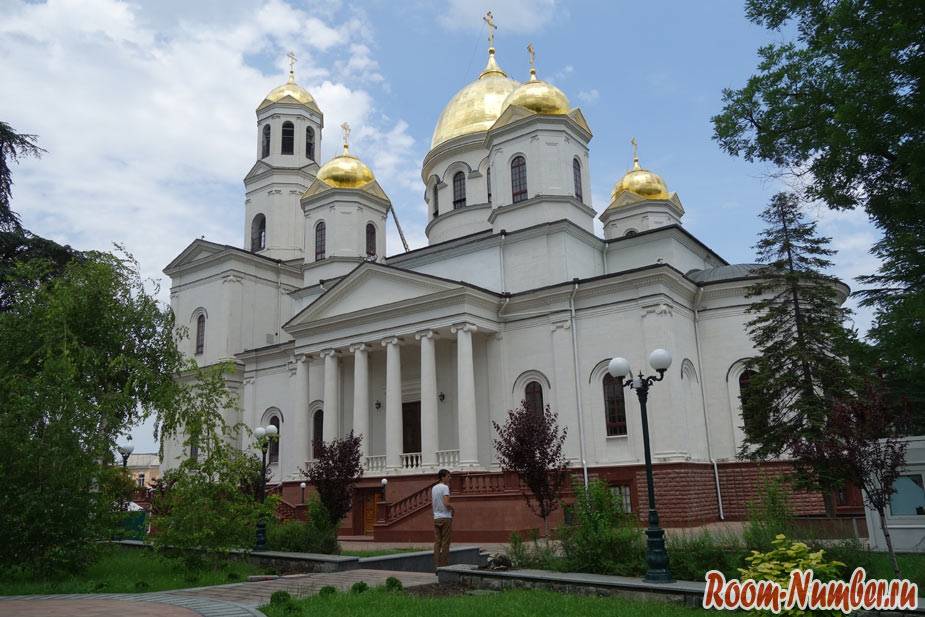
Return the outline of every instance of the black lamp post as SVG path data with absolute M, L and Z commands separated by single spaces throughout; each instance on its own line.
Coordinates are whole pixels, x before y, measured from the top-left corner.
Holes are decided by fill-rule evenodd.
M 305 494 L 306 484 L 303 480 L 303 482 L 300 482 L 301 498 L 301 503 L 304 507 L 305 501 Z
M 267 453 L 269 446 L 271 440 L 276 438 L 277 432 L 277 428 L 272 424 L 265 427 L 258 426 L 254 431 L 255 436 L 262 453 L 261 470 L 258 495 L 258 500 L 261 505 L 265 502 L 266 488 Z M 256 541 L 255 550 L 264 550 L 266 546 L 266 522 L 262 513 L 258 519 L 256 530 Z
M 664 538 L 664 531 L 659 525 L 659 518 L 656 506 L 646 405 L 650 386 L 655 382 L 662 380 L 672 361 L 671 354 L 665 349 L 656 349 L 649 355 L 649 363 L 659 376 L 644 376 L 641 371 L 636 377 L 632 376 L 630 364 L 625 358 L 616 357 L 611 360 L 608 366 L 608 372 L 615 378 L 621 380 L 623 387 L 629 387 L 635 390 L 640 403 L 649 510 L 648 509 L 647 547 L 646 551 L 647 571 L 644 581 L 655 583 L 669 583 L 673 581 L 669 568 L 669 560 Z

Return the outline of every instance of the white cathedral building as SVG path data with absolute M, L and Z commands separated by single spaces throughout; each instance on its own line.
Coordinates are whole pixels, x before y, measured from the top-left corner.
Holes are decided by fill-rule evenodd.
M 374 173 L 344 141 L 343 152 L 325 163 L 317 160 L 325 128 L 323 111 L 290 72 L 288 82 L 272 90 L 256 109 L 256 161 L 245 177 L 245 230 L 241 248 L 196 239 L 164 269 L 172 281 L 171 305 L 179 323 L 190 328 L 184 351 L 202 366 L 231 361 L 235 369 L 226 380 L 240 401 L 227 419 L 252 427 L 275 424 L 281 437 L 270 453 L 272 475 L 287 501 L 296 503 L 301 468 L 313 459 L 315 442 L 360 434 L 366 471 L 344 531 L 384 538 L 416 538 L 419 528 L 431 533 L 421 498 L 438 468 L 447 467 L 457 474 L 461 538 L 505 537 L 513 528 L 537 526 L 495 461 L 492 422 L 503 423 L 509 408 L 550 405 L 567 431 L 566 452 L 574 468 L 609 481 L 630 509 L 644 509 L 643 451 L 638 401 L 609 377 L 605 366 L 615 354 L 629 358 L 635 370 L 646 369 L 647 354 L 659 346 L 672 352 L 674 364 L 650 393 L 649 413 L 660 510 L 666 523 L 689 524 L 741 515 L 755 469 L 734 459 L 742 440 L 739 395 L 745 361 L 754 351 L 745 330 L 746 288 L 754 281 L 750 265 L 731 265 L 684 228 L 682 199 L 634 155 L 631 168 L 615 182 L 609 204 L 591 204 L 590 164 L 592 129 L 560 88 L 538 78 L 534 68 L 522 84 L 502 70 L 491 47 L 485 68 L 449 101 L 440 116 L 420 173 L 428 214 L 425 248 L 389 252 L 385 229 L 392 205 Z M 163 444 L 167 468 L 190 454 L 180 442 Z M 603 223 L 603 238 L 595 233 L 595 216 Z M 385 497 L 379 487 L 382 477 L 390 479 Z M 475 515 L 466 523 L 466 496 Z M 250 438 L 242 435 L 240 448 L 253 448 Z

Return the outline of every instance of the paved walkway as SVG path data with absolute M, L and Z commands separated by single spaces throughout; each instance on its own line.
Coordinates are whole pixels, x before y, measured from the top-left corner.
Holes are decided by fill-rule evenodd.
M 278 590 L 285 590 L 295 597 L 310 596 L 328 584 L 346 592 L 355 582 L 362 581 L 372 586 L 382 585 L 388 577 L 395 576 L 407 587 L 436 583 L 438 578 L 433 574 L 374 570 L 354 570 L 345 572 L 292 575 L 264 581 L 241 583 L 144 594 L 91 594 L 14 596 L 0 597 L 0 617 L 248 617 L 263 616 L 255 607 L 268 603 L 272 593 Z

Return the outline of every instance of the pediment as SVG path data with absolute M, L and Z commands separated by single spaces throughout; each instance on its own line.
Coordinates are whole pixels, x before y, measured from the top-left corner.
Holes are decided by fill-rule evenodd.
M 371 263 L 363 263 L 283 326 L 288 331 L 321 320 L 404 305 L 411 306 L 422 300 L 443 294 L 451 294 L 468 288 L 462 284 L 422 274 Z
M 252 167 L 245 177 L 245 181 L 251 178 L 259 175 L 268 171 L 273 170 L 271 166 L 262 160 L 258 160 Z
M 164 268 L 164 272 L 168 274 L 173 271 L 181 267 L 218 254 L 226 250 L 226 246 L 200 239 L 195 240 Z

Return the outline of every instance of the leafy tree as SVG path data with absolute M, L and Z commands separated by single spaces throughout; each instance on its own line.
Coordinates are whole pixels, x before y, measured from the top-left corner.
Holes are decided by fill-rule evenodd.
M 909 425 L 908 401 L 891 399 L 881 374 L 876 380 L 868 380 L 859 395 L 846 397 L 836 402 L 826 420 L 822 436 L 814 441 L 798 443 L 794 453 L 809 465 L 837 469 L 841 476 L 862 489 L 866 503 L 878 513 L 880 525 L 886 541 L 896 578 L 902 577 L 884 515 L 894 491 L 894 485 L 905 463 L 906 440 L 900 439 Z
M 723 150 L 733 155 L 774 164 L 801 181 L 805 199 L 821 201 L 833 209 L 863 207 L 884 235 L 872 248 L 883 264 L 877 273 L 860 279 L 873 287 L 860 293 L 864 302 L 877 308 L 872 336 L 887 374 L 887 386 L 921 405 L 925 400 L 925 210 L 922 201 L 925 190 L 925 89 L 922 82 L 925 75 L 925 4 L 911 0 L 880 2 L 873 0 L 746 0 L 747 18 L 774 31 L 795 25 L 795 40 L 761 47 L 758 70 L 741 88 L 724 90 L 722 112 L 713 118 L 714 136 Z
M 316 459 L 302 473 L 315 488 L 320 500 L 332 523 L 337 525 L 351 509 L 351 504 L 353 488 L 363 473 L 360 447 L 362 436 L 356 436 L 352 431 L 342 439 L 335 439 L 329 442 L 319 441 Z
M 559 428 L 557 414 L 547 405 L 543 411 L 528 409 L 525 400 L 518 409 L 510 410 L 504 426 L 491 422 L 498 436 L 493 442 L 501 468 L 515 472 L 531 492 L 526 496 L 528 505 L 544 522 L 545 534 L 549 536 L 548 516 L 559 507 L 559 496 L 568 477 L 567 471 L 568 463 L 563 451 L 568 428 Z
M 758 354 L 748 362 L 747 370 L 755 371 L 742 397 L 745 439 L 741 455 L 757 459 L 793 454 L 795 445 L 821 437 L 832 396 L 843 395 L 850 382 L 848 366 L 842 355 L 850 336 L 843 324 L 848 311 L 840 306 L 836 281 L 822 272 L 830 265 L 828 239 L 817 235 L 814 223 L 805 221 L 796 196 L 782 192 L 774 196 L 761 217 L 768 225 L 757 245 L 760 279 L 748 289 L 747 297 L 756 298 L 746 311 L 753 316 L 746 326 Z M 827 488 L 838 482 L 837 478 L 818 470 L 813 474 L 803 474 L 803 479 L 814 478 Z
M 108 535 L 109 516 L 118 497 L 112 490 L 112 476 L 122 470 L 112 466 L 115 439 L 133 425 L 160 410 L 177 406 L 181 387 L 174 378 L 183 361 L 175 343 L 173 317 L 146 291 L 131 257 L 89 252 L 83 259 L 69 262 L 57 277 L 45 277 L 54 266 L 41 259 L 17 263 L 8 282 L 9 308 L 0 312 L 0 467 L 0 565 L 15 565 L 37 573 L 78 569 L 93 557 L 93 542 Z
M 45 151 L 37 145 L 37 135 L 17 133 L 8 123 L 0 121 L 0 231 L 7 232 L 18 232 L 23 230 L 18 216 L 11 208 L 12 189 L 13 183 L 10 162 L 18 163 L 22 157 L 39 157 Z

